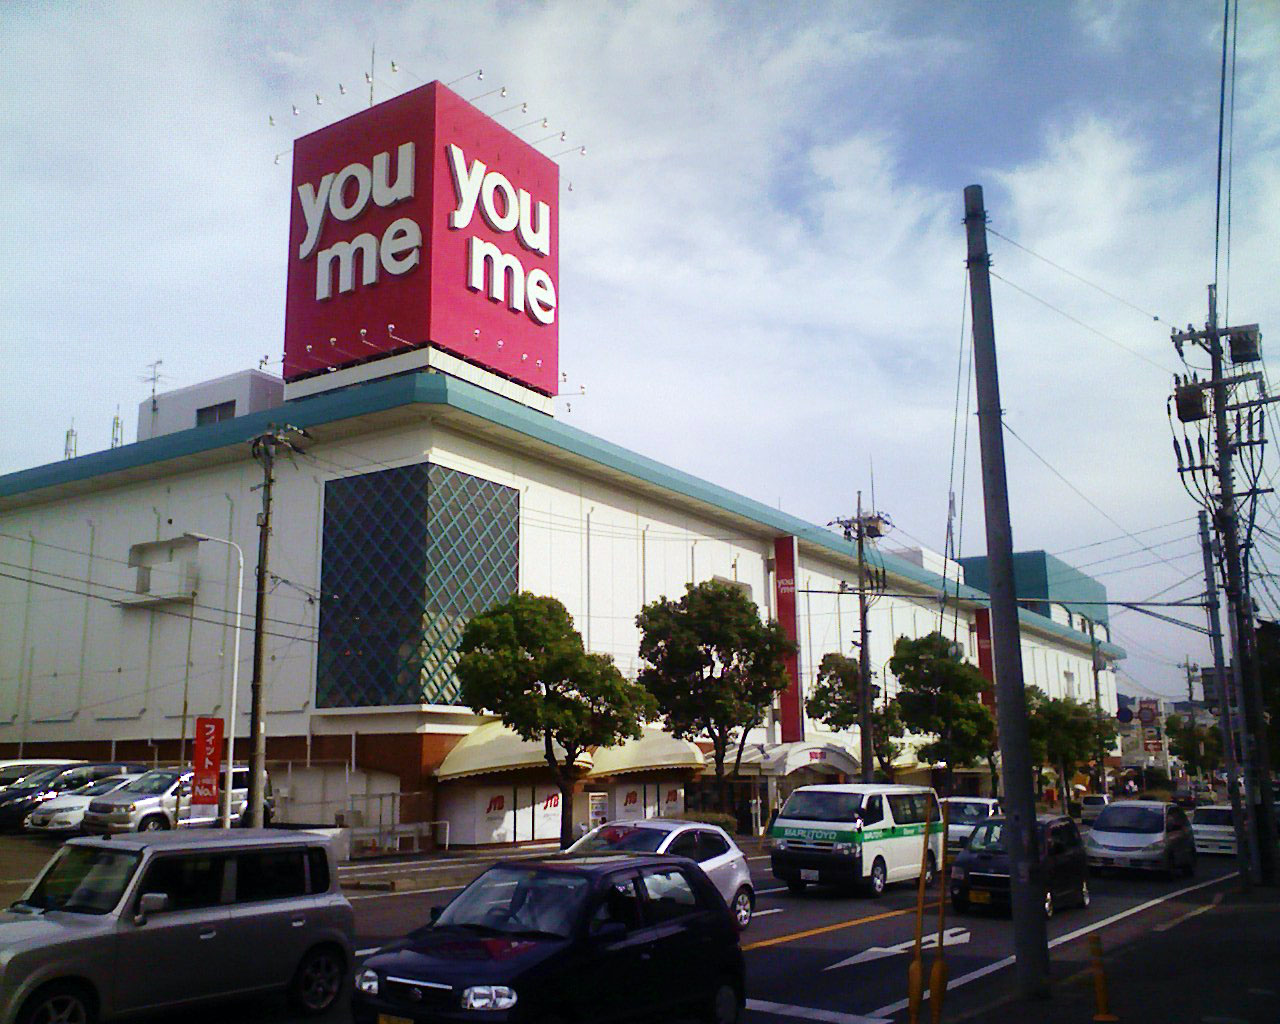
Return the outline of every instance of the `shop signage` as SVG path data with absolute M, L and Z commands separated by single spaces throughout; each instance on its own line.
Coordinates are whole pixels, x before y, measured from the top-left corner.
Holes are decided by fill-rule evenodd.
M 558 374 L 558 167 L 552 160 L 440 84 L 432 82 L 303 137 L 295 142 L 285 332 L 285 380 L 290 381 L 432 345 L 549 395 L 554 392 Z
M 804 737 L 803 698 L 799 670 L 797 605 L 796 598 L 797 540 L 794 536 L 775 537 L 774 548 L 775 572 L 775 614 L 785 636 L 796 647 L 783 658 L 790 683 L 780 696 L 781 741 L 786 742 L 801 741 Z
M 193 777 L 191 799 L 192 805 L 217 805 L 219 798 L 219 773 L 221 766 L 223 731 L 223 719 L 201 716 L 196 719 L 193 749 Z

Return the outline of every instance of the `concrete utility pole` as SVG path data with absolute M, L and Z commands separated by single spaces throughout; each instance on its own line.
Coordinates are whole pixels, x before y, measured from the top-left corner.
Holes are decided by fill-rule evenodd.
M 1044 903 L 1045 890 L 1036 831 L 1036 813 L 1013 565 L 1013 547 L 1009 512 L 1001 410 L 989 272 L 990 267 L 982 186 L 972 185 L 964 189 L 964 200 L 977 400 L 980 435 L 988 559 L 990 567 L 992 643 L 997 696 L 997 711 L 1008 830 L 1014 945 L 1019 988 L 1024 995 L 1048 996 L 1049 964 Z
M 306 433 L 287 427 L 272 428 L 252 440 L 251 449 L 254 459 L 262 464 L 264 474 L 262 511 L 258 514 L 259 538 L 256 586 L 250 721 L 250 773 L 247 809 L 250 827 L 259 828 L 264 826 L 265 758 L 265 726 L 263 704 L 263 666 L 265 643 L 265 608 L 269 539 L 271 530 L 273 471 L 277 448 L 285 448 L 288 452 L 300 451 L 287 435 L 294 433 Z
M 1203 344 L 1211 359 L 1211 378 L 1205 385 L 1212 393 L 1215 456 L 1219 491 L 1215 512 L 1215 527 L 1222 544 L 1229 629 L 1233 653 L 1231 671 L 1240 699 L 1243 772 L 1247 814 L 1257 839 L 1256 854 L 1259 881 L 1270 886 L 1276 883 L 1275 818 L 1267 742 L 1267 729 L 1253 643 L 1254 629 L 1252 610 L 1248 605 L 1239 538 L 1239 518 L 1233 472 L 1238 439 L 1233 439 L 1228 422 L 1229 387 L 1243 382 L 1239 377 L 1229 381 L 1224 374 L 1223 334 L 1233 334 L 1233 328 L 1218 328 L 1216 284 L 1208 287 L 1209 316 L 1204 331 L 1173 332 L 1173 342 L 1179 347 L 1188 340 Z
M 860 711 L 859 716 L 861 775 L 862 783 L 874 782 L 874 753 L 871 718 L 870 669 L 867 591 L 864 550 L 866 527 L 863 517 L 861 498 L 861 490 L 857 493 L 857 531 L 858 585 L 860 634 L 859 661 L 859 693 Z
M 1240 798 L 1236 743 L 1234 732 L 1230 681 L 1224 662 L 1218 591 L 1216 581 L 1213 552 L 1208 526 L 1207 514 L 1202 510 L 1198 515 L 1206 588 L 1206 608 L 1210 640 L 1220 709 L 1219 724 L 1222 735 L 1227 774 L 1227 781 L 1236 841 L 1238 867 L 1242 888 L 1250 889 L 1256 870 L 1256 862 L 1253 857 L 1256 843 L 1250 817 L 1246 815 Z

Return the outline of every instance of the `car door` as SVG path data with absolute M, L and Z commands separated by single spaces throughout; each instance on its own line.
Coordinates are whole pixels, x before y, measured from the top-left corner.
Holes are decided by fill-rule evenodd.
M 740 881 L 738 875 L 737 854 L 724 837 L 708 829 L 700 829 L 696 831 L 697 841 L 697 854 L 695 859 L 704 872 L 710 879 L 727 904 L 731 904 Z
M 234 881 L 226 928 L 236 966 L 236 987 L 245 991 L 285 984 L 289 981 L 308 946 L 317 911 L 316 900 L 307 893 L 305 847 L 294 846 L 283 848 L 263 848 L 240 851 L 234 855 L 233 871 Z M 263 950 L 270 950 L 270 956 L 263 956 Z
M 712 931 L 708 923 L 710 909 L 702 904 L 693 885 L 683 868 L 650 866 L 641 869 L 641 889 L 652 936 L 650 946 L 656 994 L 656 1008 L 667 1013 L 692 1001 L 716 979 L 708 976 L 706 966 L 711 960 Z
M 616 874 L 606 880 L 593 898 L 583 943 L 582 959 L 567 963 L 560 988 L 577 997 L 581 1016 L 592 1021 L 626 1021 L 652 1018 L 660 993 L 654 957 L 654 926 L 647 920 L 638 875 L 631 871 Z M 619 933 L 606 938 L 601 931 L 607 926 Z
M 140 884 L 130 899 L 130 909 L 120 917 L 118 926 L 115 1005 L 120 1012 L 172 1005 L 183 1001 L 220 994 L 230 981 L 224 900 L 227 858 L 220 854 L 189 852 L 154 857 L 146 867 Z M 144 922 L 135 917 L 141 896 L 146 893 L 163 893 L 169 897 L 169 909 L 149 915 Z

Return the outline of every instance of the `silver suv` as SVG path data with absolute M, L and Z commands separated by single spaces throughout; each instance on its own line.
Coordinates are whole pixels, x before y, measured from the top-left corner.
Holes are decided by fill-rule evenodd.
M 217 805 L 191 804 L 192 770 L 169 766 L 148 771 L 123 788 L 94 799 L 85 811 L 81 826 L 86 833 L 101 835 L 143 831 L 159 831 L 176 828 L 207 827 L 217 823 L 220 810 Z M 247 804 L 249 768 L 237 765 L 233 770 L 231 798 L 231 815 L 233 823 L 241 823 Z M 264 794 L 264 823 L 269 823 L 273 806 L 270 778 L 268 774 Z
M 70 840 L 52 859 L 24 896 L 0 915 L 0 1024 L 59 1021 L 89 1024 L 123 1014 L 254 992 L 285 988 L 296 1007 L 306 1014 L 328 1011 L 343 992 L 352 962 L 353 912 L 340 891 L 336 866 L 325 838 L 298 832 L 213 830 Z

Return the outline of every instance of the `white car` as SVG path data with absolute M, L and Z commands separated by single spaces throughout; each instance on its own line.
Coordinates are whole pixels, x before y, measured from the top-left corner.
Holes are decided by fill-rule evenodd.
M 1084 794 L 1081 799 L 1081 823 L 1092 823 L 1111 802 L 1110 796 L 1105 794 Z
M 27 816 L 24 822 L 25 831 L 35 834 L 72 834 L 81 830 L 84 813 L 93 798 L 116 791 L 139 777 L 139 773 L 106 777 L 41 804 Z
M 1200 806 L 1192 812 L 1191 824 L 1197 853 L 1236 855 L 1237 847 L 1231 806 L 1227 805 Z
M 668 819 L 638 819 L 609 822 L 597 827 L 567 849 L 568 855 L 608 851 L 667 854 L 686 857 L 696 862 L 716 887 L 732 911 L 739 930 L 747 929 L 754 911 L 755 894 L 745 856 L 726 832 L 715 825 Z
M 946 841 L 948 853 L 954 853 L 965 847 L 977 824 L 991 817 L 1000 816 L 1002 811 L 999 801 L 993 798 L 983 797 L 955 797 L 943 798 L 941 802 L 946 809 L 948 823 Z

